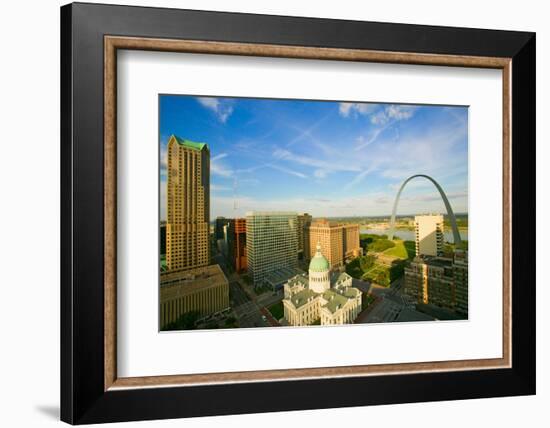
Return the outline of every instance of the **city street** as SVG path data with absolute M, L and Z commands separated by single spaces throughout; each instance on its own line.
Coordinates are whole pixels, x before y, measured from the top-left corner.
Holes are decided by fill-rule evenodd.
M 261 327 L 265 327 L 277 325 L 276 321 L 271 318 L 269 312 L 265 307 L 272 303 L 267 304 L 263 303 L 259 304 L 255 295 L 251 298 L 247 292 L 243 289 L 241 283 L 238 281 L 234 280 L 230 282 L 230 295 L 231 305 L 234 315 L 238 322 L 241 328 Z M 263 300 L 269 302 L 273 299 L 265 300 Z M 275 303 L 277 299 L 272 302 Z

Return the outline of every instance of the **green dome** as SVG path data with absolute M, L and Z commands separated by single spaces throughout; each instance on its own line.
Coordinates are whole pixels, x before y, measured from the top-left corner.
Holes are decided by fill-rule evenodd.
M 310 272 L 311 271 L 318 272 L 325 272 L 330 270 L 330 265 L 328 261 L 322 254 L 320 245 L 318 243 L 317 248 L 317 250 L 315 255 L 311 260 L 309 267 Z

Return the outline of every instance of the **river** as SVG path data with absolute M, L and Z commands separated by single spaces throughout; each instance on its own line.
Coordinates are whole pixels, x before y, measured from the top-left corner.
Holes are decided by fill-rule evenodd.
M 415 234 L 414 230 L 403 230 L 397 229 L 394 234 L 394 236 L 403 240 L 410 241 L 415 241 Z M 360 232 L 363 234 L 386 235 L 389 233 L 389 229 L 372 229 L 361 227 Z M 454 241 L 453 234 L 451 230 L 446 230 L 444 233 L 444 238 L 445 242 L 453 243 Z M 460 235 L 462 240 L 468 240 L 468 230 L 459 230 Z

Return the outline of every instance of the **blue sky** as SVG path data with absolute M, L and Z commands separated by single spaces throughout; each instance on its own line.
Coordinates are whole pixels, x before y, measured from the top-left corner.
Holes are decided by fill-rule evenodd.
M 160 95 L 161 219 L 165 219 L 166 143 L 171 134 L 209 145 L 211 156 L 211 219 L 221 215 L 228 217 L 242 216 L 250 210 L 287 210 L 310 213 L 316 217 L 389 215 L 398 188 L 402 181 L 413 174 L 428 174 L 437 180 L 445 191 L 455 212 L 468 212 L 468 109 L 464 107 L 239 98 L 226 98 Z M 430 212 L 444 212 L 444 207 L 433 185 L 421 179 L 414 179 L 403 191 L 398 214 L 416 214 Z

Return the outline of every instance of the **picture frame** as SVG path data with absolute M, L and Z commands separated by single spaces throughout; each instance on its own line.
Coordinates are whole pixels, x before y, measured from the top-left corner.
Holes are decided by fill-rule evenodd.
M 535 394 L 535 260 L 531 256 L 535 243 L 535 33 L 351 21 L 75 3 L 61 7 L 61 420 L 76 424 L 385 404 Z M 402 364 L 275 370 L 248 372 L 118 378 L 116 366 L 117 330 L 116 262 L 117 170 L 116 51 L 134 50 L 402 64 L 455 66 L 500 69 L 503 74 L 503 324 L 503 355 L 499 360 L 453 361 Z

